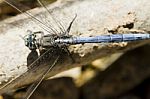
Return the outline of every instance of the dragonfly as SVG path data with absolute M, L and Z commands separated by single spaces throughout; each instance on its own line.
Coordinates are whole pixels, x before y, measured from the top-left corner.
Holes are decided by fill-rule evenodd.
M 51 15 L 51 13 L 45 5 L 41 0 L 37 0 L 40 5 L 47 11 L 57 25 L 58 28 L 53 27 L 53 25 L 51 24 L 46 24 L 42 22 L 42 21 L 35 17 L 30 13 L 28 12 L 23 12 L 25 11 L 21 9 L 21 7 L 23 8 L 25 7 L 21 4 L 16 3 L 15 0 L 4 0 L 4 2 L 5 2 L 16 9 L 20 12 L 25 14 L 31 18 L 34 22 L 38 22 L 39 23 L 43 26 L 40 27 L 50 34 L 46 34 L 42 31 L 40 31 L 34 32 L 30 30 L 26 31 L 29 33 L 23 37 L 22 37 L 25 43 L 25 47 L 26 45 L 31 51 L 31 53 L 35 53 L 36 58 L 32 60 L 31 61 L 29 57 L 27 57 L 27 60 L 29 60 L 27 64 L 29 70 L 34 69 L 36 70 L 39 69 L 39 65 L 44 64 L 45 64 L 45 62 L 49 61 L 51 62 L 47 63 L 50 64 L 49 67 L 46 68 L 37 79 L 39 79 L 34 83 L 33 83 L 29 89 L 24 97 L 25 99 L 29 99 L 30 97 L 43 80 L 50 71 L 52 71 L 53 68 L 56 64 L 61 56 L 64 52 L 68 54 L 68 55 L 74 63 L 75 61 L 68 49 L 69 46 L 72 45 L 90 43 L 110 43 L 129 42 L 150 39 L 150 34 L 148 33 L 135 33 L 119 34 L 105 35 L 101 35 L 90 37 L 75 37 L 69 34 L 70 32 L 71 26 L 72 28 L 73 23 L 77 17 L 77 15 L 75 15 L 75 16 L 70 23 L 67 29 L 65 29 L 61 22 Z M 1 90 L 13 82 L 11 81 L 12 82 L 8 83 L 1 88 Z M 37 50 L 39 50 L 40 54 L 40 56 L 39 57 L 36 51 Z M 61 32 L 60 32 L 56 29 L 60 29 Z M 50 60 L 52 59 L 53 57 L 53 61 L 51 61 Z

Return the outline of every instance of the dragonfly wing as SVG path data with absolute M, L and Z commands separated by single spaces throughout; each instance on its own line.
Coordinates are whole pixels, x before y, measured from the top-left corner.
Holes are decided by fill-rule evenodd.
M 4 2 L 5 2 L 14 8 L 21 13 L 24 13 L 32 19 L 32 21 L 39 25 L 40 27 L 49 33 L 52 33 L 57 34 L 58 33 L 54 27 L 53 26 L 49 26 L 40 20 L 43 18 L 40 18 L 40 19 L 36 17 L 33 15 L 28 11 L 27 10 L 31 9 L 31 8 L 24 5 L 19 2 L 18 2 L 15 0 L 4 0 Z
M 61 22 L 56 19 L 51 13 L 51 12 L 47 7 L 45 4 L 47 3 L 44 3 L 44 0 L 37 0 L 40 5 L 45 8 L 45 9 L 48 13 L 50 17 L 51 15 L 51 17 L 61 31 L 61 33 L 65 33 L 66 31 L 64 27 L 61 23 Z M 48 23 L 50 23 L 49 21 Z
M 46 72 L 50 71 L 53 66 L 54 67 L 53 63 L 54 64 L 55 64 L 57 59 L 59 56 L 61 51 L 59 49 L 55 48 L 52 48 L 48 50 L 44 53 L 37 59 L 31 64 L 30 65 L 28 68 L 30 68 L 27 71 L 18 77 L 12 80 L 11 80 L 7 83 L 3 85 L 0 89 L 0 93 L 6 92 L 11 89 L 15 89 L 21 86 L 25 86 L 24 85 L 32 83 L 33 81 L 37 81 L 37 80 L 42 77 L 43 78 L 41 79 L 45 78 L 41 76 L 43 76 L 43 74 L 46 76 L 47 73 Z M 50 66 L 51 64 L 52 66 L 51 68 Z
M 54 63 L 49 66 L 49 67 L 43 74 L 39 79 L 38 81 L 31 85 L 27 91 L 27 94 L 26 92 L 25 97 L 22 98 L 25 99 L 29 99 L 30 97 L 33 93 L 43 80 L 48 73 L 50 72 L 57 62 L 59 58 L 59 56 L 55 59 Z

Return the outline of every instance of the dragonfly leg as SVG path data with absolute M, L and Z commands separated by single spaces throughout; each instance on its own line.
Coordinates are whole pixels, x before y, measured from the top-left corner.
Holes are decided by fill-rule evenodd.
M 75 64 L 75 60 L 72 56 L 72 55 L 68 49 L 66 45 L 64 45 L 64 46 L 65 53 L 66 51 L 68 55 L 71 59 L 73 64 L 74 62 Z
M 31 50 L 31 51 L 27 57 L 27 66 L 29 67 L 39 56 L 38 57 L 38 52 L 35 50 Z
M 66 35 L 64 36 L 69 36 L 70 30 L 72 26 L 72 25 L 75 20 L 77 16 L 77 14 L 75 14 L 75 16 L 70 23 L 69 26 L 63 36 Z

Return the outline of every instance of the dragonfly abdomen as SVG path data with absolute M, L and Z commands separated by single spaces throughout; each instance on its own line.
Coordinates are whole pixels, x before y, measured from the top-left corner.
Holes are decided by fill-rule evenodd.
M 75 44 L 90 43 L 106 43 L 117 42 L 115 43 L 120 42 L 125 42 L 136 41 L 150 39 L 150 34 L 146 33 L 148 34 L 118 34 L 108 35 L 104 35 L 92 37 L 78 37 L 64 38 L 60 38 L 55 40 L 55 43 L 60 44 L 64 43 L 65 44 Z

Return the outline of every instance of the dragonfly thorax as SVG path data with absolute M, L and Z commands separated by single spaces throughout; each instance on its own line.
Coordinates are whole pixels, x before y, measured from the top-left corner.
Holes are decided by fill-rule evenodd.
M 56 37 L 52 35 L 48 34 L 49 35 L 44 35 L 41 37 L 42 38 L 37 40 L 37 44 L 43 48 L 47 48 L 52 47 L 56 45 L 55 42 Z

